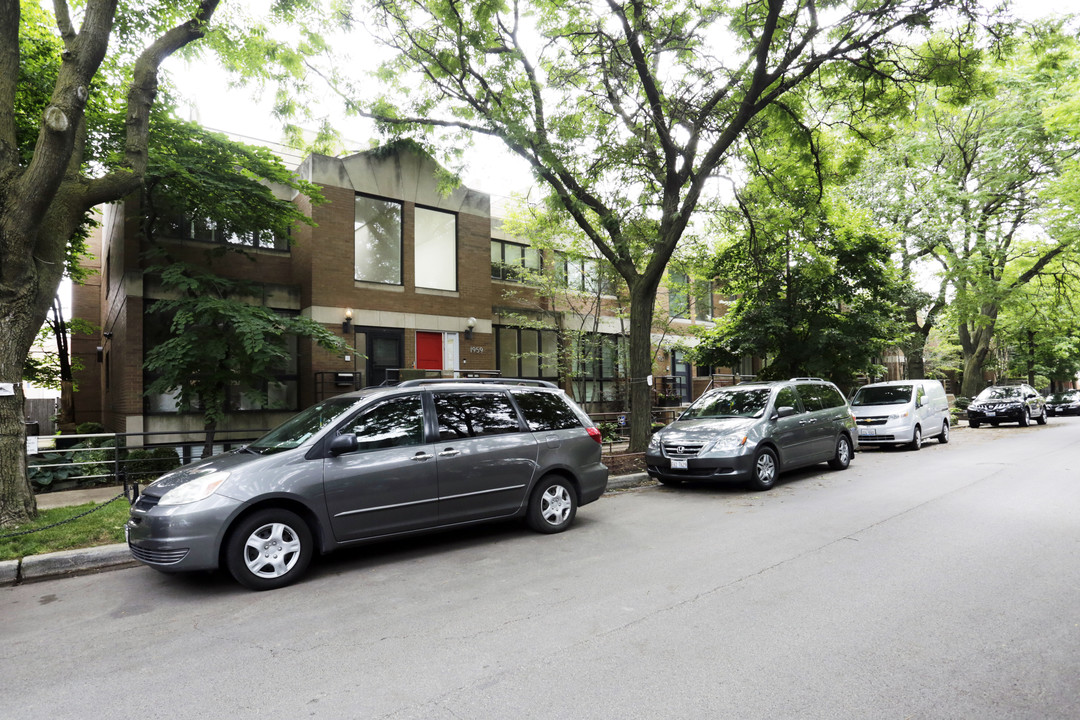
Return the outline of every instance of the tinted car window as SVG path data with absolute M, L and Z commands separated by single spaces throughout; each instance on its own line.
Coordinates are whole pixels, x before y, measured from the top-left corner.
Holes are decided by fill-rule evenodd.
M 487 392 L 485 393 L 439 393 L 434 396 L 440 440 L 450 440 L 516 432 L 520 431 L 517 413 L 504 393 Z
M 819 386 L 820 392 L 820 396 L 825 404 L 826 408 L 840 407 L 845 405 L 846 401 L 842 394 L 834 386 L 826 385 Z
M 551 393 L 522 391 L 514 393 L 514 397 L 531 431 L 548 431 L 581 427 L 581 422 L 573 411 L 558 395 Z
M 270 454 L 297 447 L 329 423 L 335 420 L 358 400 L 354 397 L 342 397 L 330 399 L 313 406 L 294 416 L 267 434 L 247 446 L 249 450 L 262 454 Z
M 828 406 L 822 395 L 821 390 L 823 386 L 815 385 L 798 385 L 796 388 L 806 410 L 811 412 L 824 409 Z
M 388 399 L 364 411 L 345 425 L 341 432 L 356 433 L 359 451 L 421 444 L 423 440 L 423 417 L 422 404 L 419 395 Z
M 774 408 L 787 407 L 794 407 L 798 412 L 800 408 L 798 396 L 792 387 L 782 387 L 777 393 Z

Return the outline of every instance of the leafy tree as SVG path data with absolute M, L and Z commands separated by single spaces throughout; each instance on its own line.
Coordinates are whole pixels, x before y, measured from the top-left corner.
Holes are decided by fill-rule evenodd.
M 867 203 L 902 236 L 904 263 L 911 273 L 937 271 L 938 290 L 925 325 L 932 324 L 947 293 L 964 358 L 961 395 L 971 397 L 979 391 L 1001 310 L 1055 262 L 1076 251 L 1078 237 L 1074 224 L 1064 219 L 1074 214 L 1080 196 L 1064 182 L 1080 148 L 1080 124 L 1051 123 L 1052 112 L 1073 99 L 1066 87 L 1080 69 L 1076 39 L 1054 27 L 1036 27 L 1002 59 L 986 58 L 981 81 L 962 94 L 942 95 L 929 85 L 917 96 L 909 119 L 851 192 L 875 197 Z
M 233 12 L 228 20 L 213 24 L 220 0 L 183 0 L 167 3 L 136 3 L 113 0 L 90 0 L 73 7 L 65 0 L 54 0 L 52 14 L 33 1 L 0 0 L 0 337 L 0 382 L 14 386 L 14 395 L 0 395 L 0 526 L 27 521 L 37 508 L 27 479 L 20 379 L 28 353 L 46 317 L 64 271 L 69 246 L 94 206 L 126 197 L 139 188 L 147 170 L 151 111 L 157 95 L 159 70 L 165 59 L 209 34 L 213 51 L 228 57 L 232 67 L 266 68 L 281 67 L 299 72 L 298 54 L 272 47 L 266 25 Z M 268 18 L 280 24 L 308 11 L 308 1 L 275 2 Z M 119 127 L 101 117 L 114 110 L 123 123 Z M 124 139 L 118 144 L 107 141 L 116 134 Z
M 722 292 L 738 297 L 712 329 L 701 333 L 701 341 L 690 353 L 698 364 L 737 366 L 744 355 L 769 359 L 760 375 L 773 379 L 809 375 L 829 378 L 845 387 L 859 374 L 879 374 L 873 360 L 902 337 L 893 299 L 903 287 L 890 261 L 893 246 L 887 233 L 878 230 L 870 218 L 839 198 L 835 187 L 815 184 L 814 177 L 836 177 L 836 161 L 818 140 L 806 145 L 788 134 L 787 118 L 781 114 L 760 140 L 772 148 L 772 155 L 762 161 L 761 170 L 738 195 L 742 221 L 727 231 L 735 236 L 717 254 L 715 271 Z
M 392 132 L 451 130 L 493 136 L 526 161 L 551 193 L 550 201 L 571 217 L 627 284 L 630 300 L 631 449 L 644 450 L 650 430 L 650 392 L 643 380 L 651 371 L 651 332 L 655 297 L 667 265 L 702 200 L 715 196 L 715 177 L 759 115 L 805 81 L 824 81 L 855 98 L 875 94 L 912 68 L 896 45 L 928 27 L 939 12 L 969 12 L 971 3 L 942 0 L 885 0 L 876 3 L 732 2 L 563 2 L 512 0 L 505 3 L 419 2 L 415 0 L 384 0 L 376 3 L 379 39 L 396 53 L 380 76 L 401 91 L 393 98 L 363 104 L 341 79 L 342 67 L 322 69 L 358 113 L 374 118 Z
M 287 336 L 308 336 L 325 349 L 342 350 L 341 339 L 309 318 L 281 315 L 266 306 L 254 304 L 247 299 L 258 291 L 251 285 L 215 275 L 194 264 L 174 262 L 151 270 L 160 273 L 162 288 L 174 295 L 171 299 L 157 300 L 149 312 L 169 321 L 171 338 L 147 351 L 145 367 L 154 377 L 145 390 L 147 394 L 175 394 L 180 412 L 196 410 L 202 413 L 206 435 L 203 456 L 211 455 L 215 430 L 228 411 L 231 391 L 236 387 L 256 406 L 270 406 L 268 389 L 289 360 Z

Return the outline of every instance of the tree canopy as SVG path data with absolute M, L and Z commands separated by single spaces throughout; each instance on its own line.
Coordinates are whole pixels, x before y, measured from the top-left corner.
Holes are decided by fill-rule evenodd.
M 876 3 L 730 2 L 674 3 L 513 0 L 503 3 L 424 3 L 408 0 L 377 2 L 378 39 L 395 53 L 379 75 L 391 91 L 372 103 L 360 89 L 350 90 L 342 68 L 322 68 L 356 112 L 377 119 L 387 131 L 403 133 L 457 131 L 494 136 L 527 162 L 549 190 L 552 203 L 570 216 L 627 283 L 630 299 L 631 447 L 644 450 L 650 427 L 649 392 L 644 380 L 652 371 L 650 333 L 655 295 L 668 263 L 703 200 L 717 196 L 717 175 L 731 171 L 732 154 L 765 109 L 782 103 L 792 90 L 809 81 L 830 84 L 834 100 L 846 95 L 853 102 L 927 69 L 925 62 L 905 49 L 940 17 L 956 18 L 973 10 L 974 3 L 939 0 L 888 0 Z

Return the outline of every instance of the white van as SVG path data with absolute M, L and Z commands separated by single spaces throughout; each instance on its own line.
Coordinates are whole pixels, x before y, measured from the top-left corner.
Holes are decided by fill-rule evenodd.
M 937 380 L 920 379 L 882 382 L 865 385 L 856 392 L 850 403 L 857 424 L 860 444 L 903 444 L 915 450 L 920 448 L 924 438 L 935 437 L 943 444 L 949 441 L 950 421 L 949 403 L 943 385 Z

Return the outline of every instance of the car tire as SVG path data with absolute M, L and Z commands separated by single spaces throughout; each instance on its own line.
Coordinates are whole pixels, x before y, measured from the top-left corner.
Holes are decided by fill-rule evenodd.
M 950 437 L 950 425 L 947 419 L 946 421 L 943 422 L 942 429 L 937 439 L 942 444 L 948 444 Z
M 913 432 L 913 440 L 908 444 L 908 448 L 911 450 L 917 451 L 921 449 L 923 440 L 921 426 L 915 425 Z
M 1030 423 L 1030 411 L 1025 407 L 1019 420 L 1017 424 L 1021 427 L 1027 427 Z
M 749 484 L 752 489 L 760 491 L 765 491 L 770 489 L 775 485 L 779 469 L 777 457 L 774 451 L 767 447 L 763 447 L 755 454 L 751 477 Z
M 1038 425 L 1046 425 L 1048 416 L 1045 408 L 1042 413 L 1037 420 Z
M 979 428 L 980 424 L 980 422 L 975 420 L 969 420 L 969 427 L 975 429 Z
M 310 528 L 300 516 L 285 509 L 267 508 L 242 519 L 230 532 L 226 541 L 225 554 L 226 567 L 237 582 L 252 590 L 267 590 L 280 588 L 295 582 L 305 573 L 313 555 L 314 543 Z
M 836 451 L 833 458 L 828 461 L 830 468 L 837 470 L 844 470 L 849 466 L 852 458 L 852 445 L 847 436 L 842 434 L 837 441 Z
M 568 528 L 576 515 L 577 505 L 577 497 L 573 488 L 567 480 L 558 476 L 549 476 L 541 480 L 536 486 L 531 494 L 526 516 L 527 525 L 536 532 L 551 534 L 561 532 Z

